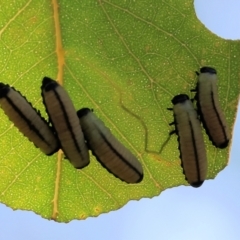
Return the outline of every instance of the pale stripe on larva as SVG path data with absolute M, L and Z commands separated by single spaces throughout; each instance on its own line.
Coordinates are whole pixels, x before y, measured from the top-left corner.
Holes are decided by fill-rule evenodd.
M 86 140 L 89 148 L 96 157 L 99 162 L 111 173 L 123 181 L 130 183 L 136 183 L 140 182 L 143 178 L 143 171 L 141 163 L 137 159 L 131 152 L 114 137 L 110 131 L 104 124 L 91 110 L 87 108 L 83 108 L 77 112 L 83 131 Z
M 44 104 L 50 120 L 55 130 L 60 142 L 62 148 L 66 156 L 70 161 L 75 168 L 79 169 L 84 167 L 89 164 L 89 153 L 85 143 L 81 127 L 79 124 L 79 120 L 77 116 L 76 111 L 72 102 L 67 92 L 55 81 L 45 76 L 42 83 L 42 95 Z
M 194 187 L 198 187 L 201 186 L 206 177 L 207 173 L 207 160 L 206 153 L 202 131 L 200 123 L 197 116 L 197 112 L 195 110 L 191 101 L 190 101 L 188 96 L 184 94 L 176 95 L 172 100 L 173 105 L 174 104 L 173 108 L 169 108 L 169 110 L 173 110 L 174 114 L 174 122 L 170 124 L 175 124 L 175 130 L 169 134 L 176 133 L 178 136 L 179 148 L 180 152 L 180 156 L 184 173 L 189 184 Z
M 34 143 L 34 145 L 47 155 L 51 155 L 56 152 L 59 148 L 59 143 L 57 138 L 54 134 L 53 129 L 49 125 L 47 121 L 41 116 L 39 111 L 32 107 L 31 103 L 27 101 L 28 100 L 12 87 L 6 84 L 0 83 L 0 103 L 1 107 L 5 113 L 14 124 L 30 141 Z

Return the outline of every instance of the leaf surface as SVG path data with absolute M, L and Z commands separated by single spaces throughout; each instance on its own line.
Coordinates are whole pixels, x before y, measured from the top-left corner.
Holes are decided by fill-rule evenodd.
M 190 92 L 196 85 L 196 72 L 202 66 L 211 66 L 217 68 L 219 79 L 218 85 L 221 104 L 229 125 L 233 129 L 239 95 L 240 42 L 221 39 L 205 28 L 196 17 L 192 0 L 176 1 L 172 0 L 166 1 L 140 1 L 96 0 L 70 1 L 64 0 L 56 1 L 20 0 L 13 3 L 3 0 L 0 9 L 0 48 L 1 60 L 0 81 L 12 85 L 28 98 L 37 109 L 41 110 L 43 116 L 47 118 L 40 94 L 41 79 L 45 76 L 57 79 L 68 91 L 76 108 L 88 107 L 94 109 L 95 114 L 109 127 L 114 135 L 138 157 L 144 168 L 144 180 L 138 184 L 126 184 L 107 172 L 91 155 L 91 165 L 81 170 L 76 170 L 64 157 L 61 151 L 51 157 L 45 156 L 15 128 L 1 109 L 0 140 L 1 155 L 0 160 L 0 201 L 15 209 L 31 210 L 45 218 L 65 223 L 74 219 L 82 219 L 120 208 L 130 200 L 156 196 L 168 188 L 187 184 L 180 165 L 177 136 L 168 136 L 173 127 L 168 125 L 173 119 L 172 113 L 166 109 L 171 106 L 171 98 L 180 93 L 186 93 L 193 97 Z M 213 146 L 204 132 L 209 166 L 207 178 L 212 179 L 227 165 L 230 149 L 218 150 Z

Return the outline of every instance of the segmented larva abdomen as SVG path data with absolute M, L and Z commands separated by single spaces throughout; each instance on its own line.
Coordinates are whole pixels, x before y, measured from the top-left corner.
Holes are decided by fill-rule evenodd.
M 75 168 L 83 168 L 89 164 L 89 153 L 87 148 L 85 142 L 79 121 L 73 104 L 67 92 L 55 81 L 49 78 L 45 77 L 42 84 L 42 93 L 43 101 L 50 119 L 55 130 L 61 145 L 62 149 L 66 156 L 70 161 Z
M 226 119 L 222 111 L 219 100 L 217 88 L 217 74 L 215 69 L 208 67 L 204 67 L 200 69 L 200 73 L 198 77 L 198 81 L 196 90 L 197 92 L 196 97 L 198 110 L 202 122 L 207 134 L 208 134 L 209 138 L 215 146 L 219 148 L 223 148 L 227 147 L 229 142 L 230 136 L 230 132 L 227 123 Z
M 193 105 L 188 96 L 184 94 L 181 94 L 174 97 L 172 101 L 174 105 L 173 107 L 175 128 L 178 135 L 179 147 L 180 152 L 180 156 L 182 163 L 183 171 L 189 184 L 194 187 L 198 187 L 202 185 L 207 175 L 207 160 L 206 153 L 202 131 L 200 123 L 198 119 L 196 111 L 194 109 Z
M 87 108 L 83 108 L 77 112 L 83 131 L 86 140 L 89 148 L 93 153 L 96 157 L 99 162 L 111 173 L 122 180 L 128 183 L 136 183 L 140 182 L 143 178 L 143 171 L 141 163 L 137 159 L 129 150 L 114 137 L 110 131 L 99 118 L 98 119 L 91 110 Z
M 51 155 L 56 152 L 59 148 L 59 143 L 57 138 L 54 133 L 52 128 L 51 128 L 46 120 L 41 116 L 39 111 L 32 107 L 31 103 L 28 102 L 26 98 L 21 95 L 18 91 L 6 84 L 0 83 L 0 103 L 1 107 L 5 113 L 14 124 L 19 130 L 21 132 L 37 147 L 43 152 L 47 155 Z

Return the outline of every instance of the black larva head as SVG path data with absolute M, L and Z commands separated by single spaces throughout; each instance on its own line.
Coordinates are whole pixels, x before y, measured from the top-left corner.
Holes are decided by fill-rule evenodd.
M 180 94 L 176 96 L 172 99 L 172 103 L 175 105 L 179 103 L 182 103 L 186 101 L 186 100 L 190 100 L 189 99 L 188 95 L 184 94 Z
M 201 73 L 208 73 L 213 74 L 217 74 L 216 68 L 215 70 L 214 68 L 205 66 L 206 67 L 202 67 L 200 70 Z
M 54 89 L 58 86 L 58 83 L 50 78 L 48 77 L 44 77 L 42 81 L 42 87 L 41 85 L 42 90 L 44 89 L 46 91 L 50 91 Z
M 80 118 L 86 115 L 90 112 L 92 111 L 88 108 L 83 108 L 77 111 L 77 116 Z
M 8 93 L 10 89 L 9 85 L 8 84 L 0 83 L 0 98 L 1 98 L 5 97 Z

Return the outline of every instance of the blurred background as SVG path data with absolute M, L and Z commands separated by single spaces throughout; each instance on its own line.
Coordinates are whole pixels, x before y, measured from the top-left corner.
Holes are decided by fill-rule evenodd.
M 149 239 L 153 240 L 157 239 L 168 240 L 186 240 L 191 239 L 198 240 L 240 240 L 240 234 L 240 144 L 240 115 L 238 110 L 238 116 L 235 125 L 230 157 L 230 165 L 220 172 L 214 180 L 205 181 L 201 188 L 195 189 L 191 187 L 179 187 L 166 190 L 159 196 L 152 199 L 142 199 L 139 201 L 131 201 L 121 209 L 107 214 L 103 214 L 96 218 L 89 218 L 83 221 L 73 221 L 67 224 L 48 221 L 31 212 L 23 211 L 14 211 L 0 203 L 0 239 L 36 239 L 72 239 L 94 240 L 99 239 L 129 240 L 136 239 L 141 240 Z M 213 0 L 209 1 L 195 0 L 195 8 L 198 17 L 206 27 L 219 36 L 226 39 L 240 39 L 240 0 Z

